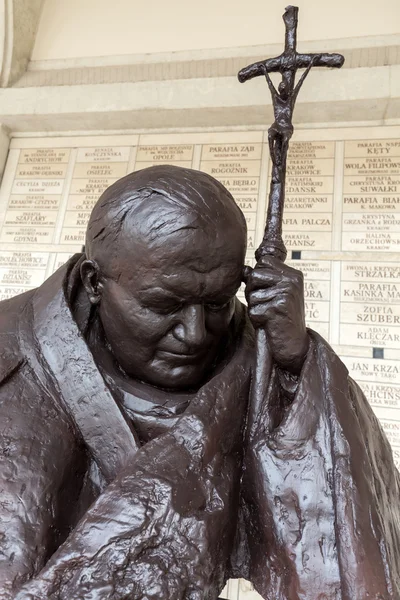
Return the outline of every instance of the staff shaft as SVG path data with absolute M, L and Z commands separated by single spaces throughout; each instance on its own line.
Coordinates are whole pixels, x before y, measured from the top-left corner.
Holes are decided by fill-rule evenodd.
M 263 239 L 259 247 L 256 252 L 256 260 L 259 261 L 264 255 L 271 255 L 283 261 L 286 259 L 286 249 L 283 242 L 282 235 L 283 212 L 284 208 L 285 194 L 286 166 L 288 145 L 283 146 L 282 139 L 277 137 L 274 148 L 275 156 L 272 169 L 266 224 Z
M 285 193 L 286 165 L 288 145 L 283 146 L 282 139 L 278 138 L 274 146 L 275 158 L 272 170 L 269 199 L 265 231 L 263 240 L 256 251 L 257 266 L 262 266 L 264 256 L 273 256 L 284 262 L 286 258 L 287 253 L 282 236 L 282 228 Z M 252 437 L 259 427 L 259 421 L 263 417 L 263 426 L 267 431 L 271 428 L 269 412 L 263 409 L 272 372 L 273 362 L 266 332 L 263 328 L 257 328 L 256 333 L 256 361 L 250 394 L 251 400 L 251 409 L 249 413 L 248 430 L 248 435 Z

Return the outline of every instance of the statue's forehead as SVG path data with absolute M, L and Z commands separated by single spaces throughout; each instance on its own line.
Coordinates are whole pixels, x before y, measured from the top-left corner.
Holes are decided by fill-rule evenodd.
M 173 264 L 157 265 L 157 269 L 147 269 L 141 272 L 140 277 L 133 280 L 133 291 L 139 294 L 146 293 L 167 293 L 182 298 L 197 298 L 219 296 L 231 296 L 235 293 L 240 280 L 241 268 L 240 264 L 213 262 L 199 264 L 182 262 L 182 264 Z
M 132 286 L 136 289 L 156 285 L 164 286 L 172 291 L 186 289 L 195 294 L 197 289 L 201 290 L 205 283 L 210 284 L 212 289 L 219 289 L 221 281 L 222 286 L 231 281 L 235 281 L 241 271 L 243 259 L 240 246 L 232 241 L 228 244 L 220 243 L 215 236 L 205 235 L 203 230 L 199 228 L 195 229 L 187 228 L 168 235 L 162 235 L 156 242 L 146 239 L 133 239 L 130 245 L 122 247 L 116 259 L 111 275 L 118 275 L 118 279 L 122 285 Z
M 225 262 L 229 262 L 240 253 L 235 244 L 231 242 L 229 236 L 220 240 L 218 235 L 213 232 L 208 232 L 200 227 L 185 226 L 178 223 L 174 223 L 165 227 L 154 236 L 151 229 L 148 235 L 130 238 L 126 236 L 125 241 L 121 246 L 121 250 L 119 264 L 128 264 L 137 270 L 144 269 L 160 270 L 166 273 L 173 273 L 185 268 L 194 270 L 200 273 L 214 270 Z
M 145 271 L 149 269 L 158 273 L 171 273 L 186 268 L 205 273 L 215 270 L 223 263 L 242 261 L 243 248 L 245 244 L 245 229 L 236 214 L 224 216 L 220 209 L 218 218 L 211 218 L 209 211 L 207 215 L 189 206 L 182 207 L 166 199 L 143 201 L 127 213 L 119 230 L 112 258 L 105 256 L 108 265 L 104 264 L 107 272 L 114 277 L 116 273 L 126 279 L 140 275 L 144 276 Z

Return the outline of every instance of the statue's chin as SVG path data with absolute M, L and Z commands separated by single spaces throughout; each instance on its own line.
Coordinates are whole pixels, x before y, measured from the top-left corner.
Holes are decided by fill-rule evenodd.
M 181 392 L 198 389 L 206 379 L 209 370 L 200 365 L 193 364 L 170 367 L 161 364 L 156 366 L 144 373 L 142 373 L 140 379 L 145 383 L 164 389 Z

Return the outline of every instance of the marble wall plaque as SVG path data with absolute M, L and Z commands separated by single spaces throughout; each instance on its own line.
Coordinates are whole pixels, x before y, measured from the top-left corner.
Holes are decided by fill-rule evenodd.
M 54 262 L 53 271 L 54 272 L 68 261 L 73 255 L 73 253 L 56 253 Z
M 242 160 L 232 161 L 225 160 L 223 161 L 218 160 L 212 161 L 202 161 L 201 165 L 204 172 L 208 173 L 217 179 L 224 178 L 234 178 L 235 176 L 246 177 L 259 177 L 260 173 L 260 160 L 250 160 L 246 161 Z
M 335 156 L 335 146 L 334 142 L 322 140 L 320 141 L 292 141 L 289 148 L 288 159 L 289 162 L 297 158 L 303 159 L 307 158 L 318 159 L 333 159 Z
M 44 164 L 23 164 L 18 166 L 16 173 L 16 178 L 21 179 L 27 179 L 31 180 L 32 178 L 53 179 L 64 179 L 66 175 L 67 168 L 67 164 L 54 164 L 46 163 Z
M 20 165 L 29 164 L 68 164 L 71 150 L 67 148 L 30 148 L 28 149 L 21 149 L 20 153 L 19 162 Z
M 48 211 L 50 210 L 59 211 L 61 196 L 57 195 L 31 194 L 33 195 L 11 195 L 9 201 L 8 206 L 9 210 L 22 210 L 20 211 L 44 210 Z
M 398 140 L 362 140 L 355 142 L 345 142 L 344 151 L 342 250 L 349 250 L 382 252 L 389 251 L 400 251 L 400 148 Z
M 400 408 L 400 387 L 399 385 L 365 382 L 360 382 L 360 386 L 372 406 L 375 406 L 385 408 L 393 408 L 397 409 Z
M 358 382 L 365 382 L 387 384 L 400 386 L 400 361 L 387 359 L 385 360 L 365 357 L 345 356 L 340 356 L 349 370 L 350 375 Z
M 215 161 L 236 160 L 261 160 L 262 152 L 262 143 L 255 143 L 244 142 L 240 143 L 202 144 L 202 161 L 206 162 L 209 160 Z
M 104 163 L 97 162 L 93 163 L 83 162 L 85 163 L 76 163 L 73 174 L 73 179 L 80 179 L 104 177 L 114 179 L 118 179 L 126 175 L 127 169 L 127 163 L 120 163 L 116 162 Z
M 72 179 L 70 190 L 70 194 L 87 195 L 95 195 L 98 199 L 103 192 L 119 178 L 111 177 L 94 177 L 92 178 L 76 178 Z
M 83 163 L 87 162 L 91 163 L 98 162 L 103 163 L 118 162 L 127 163 L 129 159 L 131 150 L 130 146 L 121 147 L 105 146 L 103 147 L 78 148 L 76 160 L 76 163 Z
M 87 194 L 70 194 L 68 198 L 68 211 L 76 212 L 81 211 L 87 211 L 90 213 L 99 198 L 99 196 L 95 193 L 89 193 Z
M 13 194 L 61 194 L 63 188 L 64 180 L 62 179 L 57 180 L 53 179 L 44 179 L 40 178 L 36 179 L 15 179 L 12 191 Z
M 397 137 L 392 139 L 368 139 L 352 141 L 345 141 L 345 156 L 354 158 L 355 157 L 400 157 L 400 141 Z
M 191 169 L 194 149 L 194 144 L 161 144 L 159 145 L 139 145 L 137 150 L 135 168 L 137 170 L 160 164 L 171 164 Z
M 301 232 L 283 230 L 283 240 L 288 250 L 296 250 L 301 251 L 303 250 L 320 251 L 326 250 L 327 246 L 331 247 L 331 233 L 315 232 L 310 230 Z
M 0 242 L 10 243 L 31 244 L 39 244 L 52 243 L 54 240 L 54 228 L 58 214 L 54 211 L 42 210 L 8 210 L 5 216 L 4 223 L 0 233 Z
M 0 301 L 7 300 L 13 297 L 24 293 L 29 289 L 25 286 L 6 286 L 0 285 Z

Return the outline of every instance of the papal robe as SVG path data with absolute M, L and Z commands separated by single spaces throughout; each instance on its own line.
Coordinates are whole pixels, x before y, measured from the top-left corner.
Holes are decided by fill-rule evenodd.
M 216 600 L 228 577 L 246 577 L 265 600 L 400 600 L 400 481 L 386 437 L 358 386 L 350 379 L 344 365 L 320 336 L 310 330 L 310 346 L 303 369 L 291 392 L 280 369 L 274 367 L 266 397 L 250 435 L 246 428 L 254 354 L 254 335 L 244 307 L 237 303 L 231 349 L 210 377 L 181 412 L 171 416 L 169 426 L 159 428 L 145 444 L 135 425 L 135 414 L 128 411 L 95 362 L 71 305 L 78 255 L 37 289 L 0 304 L 0 470 L 0 599 L 5 600 L 109 600 Z M 272 429 L 266 427 L 271 409 L 280 405 L 282 413 Z

